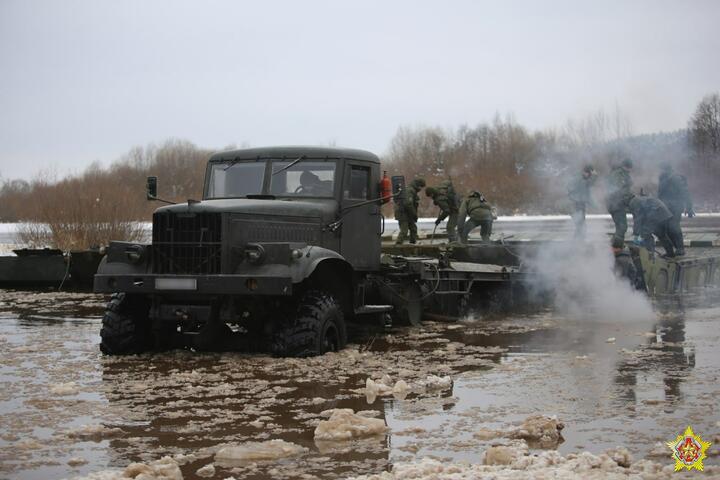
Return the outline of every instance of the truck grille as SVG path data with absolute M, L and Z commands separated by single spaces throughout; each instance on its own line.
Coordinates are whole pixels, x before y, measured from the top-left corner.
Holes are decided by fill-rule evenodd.
M 153 272 L 160 274 L 221 274 L 221 249 L 222 219 L 220 213 L 180 213 L 160 212 L 153 215 Z
M 319 244 L 319 238 L 320 228 L 318 224 L 310 224 L 282 221 L 268 221 L 261 223 L 254 221 L 233 220 L 233 227 L 236 232 L 241 229 L 238 235 L 242 242 L 304 242 L 310 244 Z

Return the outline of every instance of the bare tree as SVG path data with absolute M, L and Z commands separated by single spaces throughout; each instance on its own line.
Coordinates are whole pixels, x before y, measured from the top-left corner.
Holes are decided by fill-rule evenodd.
M 710 155 L 714 157 L 720 155 L 720 95 L 717 93 L 706 95 L 698 105 L 695 112 L 689 122 L 690 141 L 698 154 L 704 156 Z
M 613 124 L 613 132 L 616 140 L 620 140 L 624 138 L 630 137 L 632 134 L 632 124 L 628 116 L 620 107 L 616 100 L 615 105 Z

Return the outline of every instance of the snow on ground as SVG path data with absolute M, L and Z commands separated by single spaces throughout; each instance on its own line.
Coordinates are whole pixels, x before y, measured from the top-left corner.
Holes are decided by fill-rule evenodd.
M 248 442 L 223 446 L 219 449 L 215 455 L 215 460 L 218 464 L 231 467 L 248 463 L 255 461 L 263 461 L 276 460 L 289 457 L 297 456 L 302 454 L 308 452 L 308 449 L 299 445 L 279 439 L 274 439 L 263 442 Z
M 484 462 L 480 464 L 449 463 L 429 458 L 424 458 L 416 462 L 402 463 L 395 464 L 390 472 L 352 477 L 346 480 L 521 480 L 542 479 L 565 480 L 660 480 L 674 478 L 696 478 L 689 474 L 675 473 L 673 465 L 663 464 L 647 460 L 628 463 L 627 450 L 622 447 L 597 455 L 587 452 L 563 456 L 555 451 L 545 451 L 531 456 L 524 447 L 516 445 L 509 447 L 504 446 L 490 447 L 484 454 Z M 712 466 L 698 473 L 697 477 L 716 479 L 720 478 L 720 468 Z
M 76 480 L 125 480 L 129 479 L 146 480 L 183 480 L 183 476 L 178 464 L 175 460 L 169 457 L 164 457 L 158 460 L 146 463 L 133 463 L 129 465 L 123 470 L 108 470 L 95 472 L 83 477 L 76 477 Z
M 23 248 L 23 245 L 11 243 L 0 243 L 0 257 L 5 256 L 15 256 L 14 250 Z
M 365 437 L 385 434 L 388 430 L 384 420 L 366 417 L 355 413 L 352 409 L 333 409 L 329 419 L 320 421 L 314 432 L 314 438 L 317 440 L 334 441 Z
M 562 214 L 548 215 L 528 215 L 521 214 L 509 216 L 500 216 L 496 221 L 497 227 L 501 228 L 503 223 L 509 225 L 513 223 L 564 221 L 571 222 L 570 216 Z M 17 244 L 17 238 L 16 234 L 22 223 L 0 223 L 0 256 L 10 254 L 13 248 L 22 248 L 22 246 Z M 418 219 L 417 223 L 419 228 L 429 230 L 433 230 L 436 217 L 424 217 Z M 386 233 L 391 233 L 397 231 L 398 227 L 398 222 L 392 218 L 387 218 L 385 221 L 385 229 Z M 611 218 L 609 214 L 588 214 L 586 218 L 591 221 L 605 221 L 610 222 Z M 696 217 L 703 218 L 720 218 L 720 213 L 698 213 Z M 149 238 L 152 227 L 152 222 L 142 222 L 143 229 L 147 232 Z M 437 232 L 441 232 L 445 228 L 446 220 L 438 226 Z M 631 214 L 627 216 L 631 219 Z

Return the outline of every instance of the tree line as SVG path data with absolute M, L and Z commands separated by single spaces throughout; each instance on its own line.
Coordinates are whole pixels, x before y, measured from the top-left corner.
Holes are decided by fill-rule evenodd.
M 144 233 L 137 221 L 149 221 L 157 203 L 147 201 L 145 197 L 146 176 L 156 175 L 161 178 L 159 196 L 177 202 L 201 198 L 205 164 L 212 151 L 199 148 L 187 141 L 172 139 L 159 146 L 135 147 L 107 168 L 101 168 L 97 163 L 90 165 L 81 175 L 70 175 L 59 179 L 50 174 L 38 175 L 33 181 L 14 180 L 4 182 L 0 191 L 0 202 L 3 206 L 0 222 L 29 222 L 18 229 L 21 243 L 33 246 L 52 246 L 66 250 L 83 249 L 107 244 L 111 239 L 132 241 L 140 239 Z
M 668 162 L 687 176 L 698 210 L 720 210 L 720 193 L 716 187 L 720 176 L 720 94 L 703 97 L 684 130 L 646 135 L 633 135 L 631 124 L 618 108 L 611 112 L 599 111 L 585 118 L 569 121 L 561 128 L 532 132 L 509 115 L 473 126 L 462 125 L 452 130 L 435 127 L 399 127 L 381 161 L 390 174 L 403 174 L 408 180 L 422 175 L 430 186 L 450 177 L 461 196 L 478 189 L 497 207 L 500 214 L 528 213 L 533 214 L 565 213 L 568 209 L 566 184 L 586 164 L 593 164 L 602 178 L 614 164 L 629 157 L 635 164 L 633 175 L 637 188 L 655 194 L 660 164 Z M 148 175 L 160 176 L 160 197 L 179 202 L 201 198 L 206 161 L 214 150 L 200 148 L 185 140 L 171 139 L 160 145 L 133 148 L 106 169 L 94 163 L 81 174 L 59 178 L 45 173 L 30 181 L 5 179 L 0 185 L 0 222 L 31 222 L 43 224 L 50 228 L 26 227 L 24 242 L 70 249 L 106 244 L 111 239 L 133 240 L 138 237 L 137 221 L 149 221 L 157 203 L 145 201 L 145 180 Z M 429 216 L 436 213 L 429 199 L 423 198 L 419 214 Z M 602 212 L 602 180 L 597 189 L 597 212 Z
M 583 119 L 569 121 L 562 128 L 534 132 L 521 125 L 511 116 L 497 116 L 491 121 L 471 127 L 466 125 L 450 130 L 437 127 L 400 127 L 393 139 L 385 159 L 391 170 L 401 172 L 410 178 L 424 177 L 429 186 L 450 178 L 462 196 L 473 190 L 481 191 L 497 208 L 500 214 L 537 214 L 570 213 L 566 186 L 584 165 L 593 165 L 600 177 L 595 190 L 596 203 L 595 212 L 606 213 L 603 202 L 605 178 L 614 165 L 629 157 L 634 163 L 633 176 L 637 192 L 656 193 L 658 176 L 662 165 L 668 163 L 687 177 L 698 211 L 720 211 L 720 190 L 716 187 L 720 177 L 720 95 L 715 94 L 706 96 L 699 104 L 685 130 L 633 136 L 631 123 L 619 109 L 609 113 L 601 110 Z M 424 199 L 420 208 L 420 215 L 434 215 L 434 209 L 429 199 Z

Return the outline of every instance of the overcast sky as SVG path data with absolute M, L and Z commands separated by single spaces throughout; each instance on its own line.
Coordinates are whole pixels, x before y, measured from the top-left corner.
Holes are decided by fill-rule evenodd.
M 612 110 L 616 103 L 629 115 L 635 133 L 682 128 L 703 95 L 720 90 L 720 1 L 437 1 L 100 1 L 62 1 L 0 0 L 0 176 L 30 178 L 42 169 L 53 168 L 60 173 L 78 172 L 96 159 L 107 165 L 134 146 L 161 142 L 170 137 L 186 139 L 202 147 L 219 148 L 227 145 L 328 144 L 369 149 L 382 155 L 399 126 L 436 125 L 449 128 L 491 120 L 495 113 L 513 113 L 519 123 L 538 130 L 563 125 L 569 117 L 581 117 L 600 108 Z

